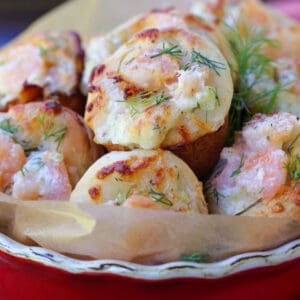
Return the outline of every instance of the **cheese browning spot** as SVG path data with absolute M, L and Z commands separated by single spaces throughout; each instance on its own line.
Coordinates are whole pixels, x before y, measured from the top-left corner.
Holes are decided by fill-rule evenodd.
M 278 202 L 274 204 L 271 208 L 272 213 L 282 213 L 285 209 L 283 205 L 281 204 L 283 203 Z
M 88 192 L 90 197 L 93 201 L 97 203 L 98 201 L 99 203 L 99 199 L 101 195 L 101 187 L 99 186 L 94 186 L 90 188 L 89 188 Z
M 150 165 L 151 162 L 155 160 L 155 156 L 151 157 L 147 157 L 140 159 L 138 159 L 135 155 L 128 160 L 122 161 L 118 161 L 114 163 L 111 165 L 104 167 L 97 172 L 96 177 L 101 180 L 105 178 L 111 174 L 115 172 L 119 173 L 121 175 L 129 175 L 134 174 L 135 171 L 146 168 Z

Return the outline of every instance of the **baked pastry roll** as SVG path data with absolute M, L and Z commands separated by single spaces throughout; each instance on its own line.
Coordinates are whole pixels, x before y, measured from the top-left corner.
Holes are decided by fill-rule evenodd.
M 102 153 L 101 147 L 93 143 L 91 131 L 87 128 L 78 114 L 71 110 L 62 106 L 60 103 L 52 100 L 42 102 L 37 102 L 17 105 L 10 108 L 8 112 L 0 114 L 0 153 L 1 157 L 0 170 L 0 187 L 2 192 L 15 196 L 16 198 L 33 200 L 38 199 L 61 199 L 65 200 L 69 199 L 71 190 L 87 169 Z
M 130 39 L 137 33 L 146 29 L 154 28 L 161 29 L 173 28 L 182 29 L 203 35 L 215 42 L 227 60 L 232 64 L 234 64 L 233 57 L 226 39 L 216 25 L 212 23 L 208 23 L 201 19 L 191 14 L 185 14 L 173 8 L 169 8 L 165 9 L 155 9 L 143 15 L 135 17 L 126 22 L 105 35 L 96 36 L 90 40 L 86 48 L 85 68 L 82 83 L 82 90 L 86 95 L 88 92 L 88 82 L 93 68 L 98 65 L 102 64 L 104 60 L 114 53 L 116 50 Z
M 300 168 L 300 122 L 296 116 L 288 113 L 281 112 L 271 115 L 266 115 L 258 114 L 245 126 L 232 147 L 223 149 L 220 161 L 213 174 L 206 185 L 206 198 L 209 204 L 209 208 L 212 213 L 235 215 L 281 217 L 298 215 L 300 211 L 300 196 L 299 192 Z
M 215 5 L 199 2 L 193 6 L 192 11 L 195 14 L 203 17 L 208 15 L 222 18 L 224 23 L 231 27 L 228 35 L 230 40 L 232 36 L 232 31 L 240 34 L 236 48 L 240 47 L 244 49 L 244 53 L 240 53 L 238 59 L 245 62 L 247 53 L 251 50 L 253 54 L 257 54 L 257 58 L 252 58 L 253 65 L 260 66 L 264 66 L 264 69 L 254 68 L 250 65 L 244 80 L 248 80 L 248 86 L 251 87 L 252 92 L 256 94 L 253 98 L 265 98 L 266 101 L 268 95 L 274 95 L 266 109 L 263 110 L 259 107 L 262 103 L 248 104 L 249 109 L 259 112 L 268 112 L 283 111 L 293 113 L 300 117 L 300 62 L 299 58 L 300 48 L 300 24 L 297 22 L 281 14 L 271 7 L 266 5 L 261 1 L 256 0 L 240 1 L 237 3 L 230 1 L 217 0 Z M 228 31 L 227 25 L 224 32 Z M 241 42 L 244 38 L 244 46 Z M 260 50 L 260 57 L 257 51 Z M 268 64 L 266 60 L 271 60 Z M 241 70 L 237 76 L 241 75 Z M 259 44 L 260 49 L 256 48 Z
M 20 103 L 25 103 L 33 101 L 40 101 L 49 98 L 54 97 L 64 105 L 82 114 L 85 106 L 85 100 L 81 94 L 79 87 L 83 70 L 83 63 L 84 55 L 79 36 L 74 32 L 65 32 L 59 33 L 47 32 L 32 35 L 13 42 L 0 51 L 0 111 L 6 111 L 10 106 Z
M 95 142 L 106 146 L 109 150 L 132 149 L 136 148 L 151 149 L 162 148 L 175 150 L 181 148 L 181 157 L 188 162 L 192 169 L 199 175 L 203 175 L 203 171 L 209 171 L 209 168 L 202 166 L 215 163 L 224 142 L 226 131 L 220 129 L 225 124 L 232 97 L 232 81 L 229 67 L 224 57 L 212 41 L 206 37 L 180 29 L 171 28 L 162 30 L 154 29 L 148 29 L 137 34 L 120 48 L 101 65 L 94 69 L 90 80 L 88 101 L 85 114 L 85 121 L 95 134 Z M 210 148 L 211 159 L 201 160 L 204 151 L 208 150 L 199 139 L 208 134 L 214 134 L 209 137 L 213 142 Z
M 202 184 L 195 176 L 188 166 L 180 159 L 168 151 L 158 150 L 132 150 L 134 151 L 121 152 L 113 151 L 101 157 L 98 161 L 93 164 L 78 183 L 71 195 L 71 201 L 78 203 L 87 203 L 104 204 L 120 206 L 145 208 L 180 211 L 180 212 L 193 211 L 207 214 L 207 208 L 202 192 Z

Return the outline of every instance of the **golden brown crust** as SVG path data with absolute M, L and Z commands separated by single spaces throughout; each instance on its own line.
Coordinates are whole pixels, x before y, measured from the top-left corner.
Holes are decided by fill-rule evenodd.
M 211 133 L 205 135 L 197 139 L 195 142 L 183 145 L 180 145 L 167 148 L 187 163 L 199 178 L 204 178 L 208 176 L 211 172 L 213 168 L 219 160 L 220 154 L 225 144 L 227 131 L 228 127 L 228 117 L 227 117 L 224 124 L 218 131 Z
M 19 129 L 20 139 L 27 142 L 29 148 L 38 148 L 56 151 L 62 153 L 70 176 L 71 184 L 74 186 L 91 164 L 103 154 L 103 148 L 99 145 L 92 143 L 92 134 L 85 124 L 80 116 L 75 112 L 63 106 L 58 102 L 54 100 L 16 105 L 10 108 L 8 112 L 3 116 L 7 117 L 17 124 Z M 61 133 L 61 137 L 59 140 L 59 133 Z M 46 137 L 48 132 L 49 136 Z
M 225 144 L 228 126 L 228 117 L 227 117 L 223 126 L 217 131 L 203 136 L 199 138 L 194 142 L 183 145 L 176 145 L 165 149 L 172 152 L 179 157 L 189 165 L 189 166 L 199 178 L 206 178 L 211 172 L 219 160 L 221 152 Z M 108 151 L 131 151 L 128 147 L 117 145 L 107 144 L 105 146 Z

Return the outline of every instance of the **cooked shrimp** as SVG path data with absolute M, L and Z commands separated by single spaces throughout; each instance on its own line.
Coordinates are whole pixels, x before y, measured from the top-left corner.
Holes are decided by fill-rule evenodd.
M 67 170 L 63 160 L 63 155 L 57 152 L 43 151 L 45 152 L 33 152 L 28 158 L 26 163 L 20 171 L 15 174 L 13 178 L 12 195 L 14 197 L 23 200 L 68 200 L 71 193 L 71 186 Z
M 137 208 L 145 208 L 158 209 L 162 209 L 166 208 L 165 206 L 154 202 L 151 198 L 145 196 L 134 194 L 125 200 L 123 204 L 124 207 Z
M 18 40 L 5 47 L 0 53 L 0 111 L 5 111 L 11 106 L 17 103 L 23 103 L 45 99 L 54 96 L 65 105 L 82 113 L 85 105 L 85 102 L 79 91 L 79 85 L 83 68 L 83 50 L 81 47 L 79 36 L 73 32 L 64 32 L 60 33 L 49 32 L 31 35 Z
M 65 200 L 69 199 L 71 190 L 92 162 L 101 155 L 101 148 L 92 142 L 92 136 L 90 131 L 84 124 L 80 116 L 53 100 L 42 102 L 28 103 L 24 105 L 17 105 L 9 109 L 8 113 L 0 113 L 0 187 L 1 191 L 14 196 L 20 199 L 56 199 Z
M 0 188 L 2 192 L 7 191 L 11 186 L 11 182 L 13 175 L 21 169 L 25 163 L 26 157 L 23 148 L 18 144 L 13 141 L 9 135 L 4 133 L 0 129 Z M 3 125 L 3 120 L 2 123 Z
M 233 64 L 232 54 L 229 50 L 228 44 L 218 27 L 211 23 L 209 24 L 191 14 L 184 14 L 172 8 L 165 9 L 155 9 L 141 16 L 136 17 L 121 25 L 112 31 L 105 35 L 97 36 L 90 40 L 86 50 L 86 57 L 84 75 L 82 81 L 82 90 L 86 95 L 88 92 L 88 83 L 92 69 L 96 66 L 104 63 L 105 59 L 114 53 L 137 33 L 147 29 L 156 28 L 162 30 L 173 28 L 180 29 L 193 32 L 200 35 L 204 35 L 213 41 L 218 47 L 229 62 Z M 162 67 L 158 66 L 158 70 Z M 129 61 L 126 59 L 125 63 Z
M 25 141 L 24 146 L 27 149 L 57 151 L 63 154 L 63 155 L 70 178 L 72 186 L 76 184 L 90 164 L 101 155 L 102 148 L 96 145 L 92 141 L 92 134 L 78 114 L 65 107 L 53 100 L 49 100 L 44 102 L 40 102 L 28 103 L 24 105 L 17 105 L 9 109 L 7 116 L 12 122 L 18 126 L 18 131 L 14 134 L 19 141 Z
M 125 74 L 126 79 L 132 82 L 136 85 L 145 89 L 156 90 L 163 89 L 165 81 L 170 83 L 177 79 L 177 71 L 179 70 L 180 66 L 177 59 L 170 55 L 157 56 L 154 60 L 153 57 L 162 51 L 158 48 L 143 52 L 132 60 L 122 66 L 122 73 Z M 164 80 L 161 79 L 163 76 Z
M 300 208 L 299 202 L 300 190 L 297 183 L 300 179 L 300 150 L 299 146 L 300 128 L 300 123 L 295 116 L 287 113 L 278 113 L 270 116 L 260 115 L 256 115 L 244 128 L 239 138 L 231 148 L 225 148 L 222 152 L 219 166 L 207 184 L 207 196 L 209 200 L 209 205 L 212 212 L 229 214 L 285 216 L 298 211 Z

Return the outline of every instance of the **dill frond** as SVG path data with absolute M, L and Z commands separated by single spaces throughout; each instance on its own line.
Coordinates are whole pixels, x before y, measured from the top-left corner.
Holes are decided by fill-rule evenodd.
M 232 145 L 234 138 L 234 132 L 240 130 L 245 122 L 246 122 L 256 113 L 269 113 L 274 111 L 279 93 L 284 89 L 270 74 L 275 73 L 273 63 L 271 58 L 264 54 L 263 50 L 267 47 L 276 47 L 276 42 L 266 36 L 264 31 L 257 28 L 248 28 L 241 21 L 237 30 L 224 23 L 225 33 L 236 62 L 236 66 L 231 68 L 232 73 L 236 75 L 235 89 L 229 114 L 229 129 L 227 139 L 227 145 Z M 271 87 L 262 86 L 266 79 L 273 79 L 274 83 Z
M 178 59 L 180 59 L 182 57 L 183 53 L 179 46 L 177 45 L 172 45 L 169 47 L 166 46 L 165 42 L 163 42 L 163 46 L 162 50 L 158 53 L 149 57 L 152 59 L 166 54 L 168 54 Z
M 156 191 L 151 188 L 149 191 L 149 194 L 154 201 L 157 202 L 161 203 L 168 206 L 173 206 L 172 200 L 171 202 L 170 200 L 166 198 L 165 194 L 161 193 Z
M 199 52 L 198 52 L 193 49 L 191 54 L 192 56 L 192 62 L 195 62 L 199 64 L 200 65 L 204 65 L 211 69 L 219 76 L 220 76 L 219 70 L 225 70 L 226 68 L 225 64 L 224 64 L 221 62 L 214 60 L 212 60 L 204 56 Z
M 141 110 L 151 104 L 158 105 L 159 105 L 165 102 L 169 101 L 170 98 L 166 96 L 164 92 L 163 91 L 161 92 L 156 93 L 150 92 L 143 92 L 139 93 L 135 96 L 130 97 L 125 100 L 117 100 L 117 102 L 121 102 L 126 104 L 130 107 L 131 115 L 132 117 L 141 112 Z

